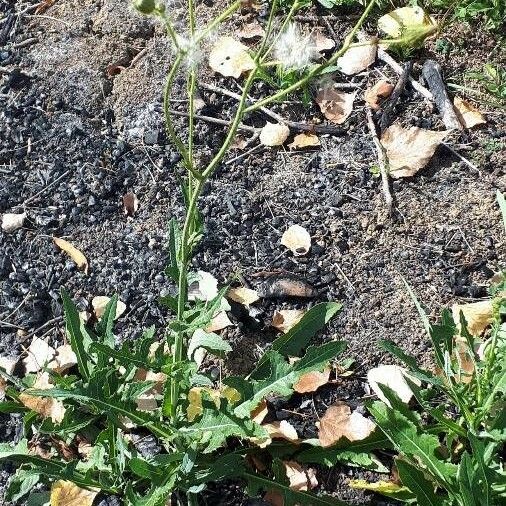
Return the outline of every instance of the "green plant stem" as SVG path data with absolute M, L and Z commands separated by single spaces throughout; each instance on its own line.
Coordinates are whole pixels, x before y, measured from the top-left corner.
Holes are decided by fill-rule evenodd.
M 242 3 L 240 0 L 238 0 L 232 4 L 224 11 L 218 16 L 212 20 L 204 30 L 196 35 L 194 42 L 196 44 L 200 43 L 204 39 L 221 23 L 240 8 Z
M 347 36 L 340 50 L 335 53 L 329 60 L 322 64 L 315 67 L 302 78 L 288 87 L 274 94 L 251 105 L 244 109 L 244 113 L 255 111 L 273 102 L 281 99 L 304 86 L 312 79 L 317 76 L 326 68 L 336 62 L 338 58 L 344 54 L 349 48 L 354 37 L 366 19 L 372 9 L 376 3 L 376 0 L 371 0 L 362 14 L 360 18 Z

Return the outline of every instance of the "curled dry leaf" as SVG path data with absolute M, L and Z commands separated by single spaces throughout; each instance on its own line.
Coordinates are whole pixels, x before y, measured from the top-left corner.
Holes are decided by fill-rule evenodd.
M 56 349 L 56 354 L 53 360 L 48 364 L 48 368 L 60 374 L 61 374 L 71 368 L 77 364 L 77 358 L 70 345 L 66 344 L 61 346 Z
M 251 420 L 258 424 L 261 424 L 267 415 L 268 413 L 267 401 L 263 398 L 259 405 L 251 412 Z
M 258 445 L 261 448 L 265 448 L 270 445 L 273 439 L 283 439 L 296 444 L 300 441 L 296 430 L 287 420 L 277 421 L 271 423 L 263 424 L 262 426 L 268 434 L 268 439 L 251 438 L 251 441 Z
M 3 231 L 7 233 L 11 233 L 22 227 L 26 218 L 26 213 L 15 214 L 11 213 L 7 213 L 2 216 L 2 224 L 1 226 Z
M 330 84 L 319 90 L 316 97 L 316 101 L 325 117 L 332 122 L 338 124 L 344 123 L 351 113 L 353 109 L 353 105 L 356 93 L 347 93 L 337 90 Z
M 322 372 L 316 371 L 309 372 L 301 376 L 297 382 L 293 386 L 294 391 L 298 393 L 310 393 L 315 391 L 322 386 L 327 384 L 329 380 L 330 374 L 330 369 L 326 369 Z
M 245 72 L 255 68 L 255 63 L 247 51 L 247 47 L 232 37 L 226 36 L 218 39 L 212 49 L 209 58 L 209 65 L 214 71 L 226 76 L 238 78 Z
M 8 374 L 11 375 L 13 374 L 15 367 L 17 363 L 17 359 L 13 359 L 9 357 L 0 357 L 0 368 Z M 3 401 L 5 397 L 5 390 L 7 385 L 5 380 L 0 373 L 0 401 Z
M 337 60 L 337 64 L 341 73 L 348 75 L 353 75 L 363 71 L 376 61 L 377 45 L 375 41 L 363 41 L 363 45 L 351 47 Z M 367 42 L 371 42 L 368 45 Z
M 286 125 L 278 123 L 277 124 L 268 122 L 262 129 L 260 135 L 260 140 L 261 144 L 271 147 L 275 146 L 279 146 L 283 144 L 286 140 L 290 134 L 290 130 Z
M 130 192 L 123 196 L 123 200 L 124 214 L 129 217 L 133 217 L 138 210 L 139 204 L 138 200 L 135 194 Z
M 464 100 L 459 97 L 454 97 L 454 106 L 456 114 L 460 122 L 464 127 L 468 129 L 481 124 L 485 124 L 486 120 L 483 114 L 471 104 Z
M 214 316 L 205 331 L 210 333 L 219 331 L 225 328 L 233 325 L 225 311 L 220 311 Z
M 317 135 L 310 133 L 302 133 L 295 136 L 293 142 L 287 145 L 291 149 L 300 149 L 310 147 L 316 147 L 321 145 L 320 141 Z
M 249 23 L 243 26 L 241 30 L 236 34 L 242 39 L 249 40 L 262 37 L 265 35 L 265 31 L 259 23 L 255 21 L 256 22 Z
M 343 403 L 338 403 L 329 407 L 323 416 L 320 421 L 319 434 L 319 440 L 322 447 L 328 447 L 333 445 L 344 437 L 351 442 L 366 439 L 374 430 L 376 426 L 372 421 L 366 418 L 357 411 L 352 412 L 349 406 Z
M 288 309 L 286 310 L 282 310 L 276 311 L 273 315 L 272 322 L 272 326 L 284 333 L 286 333 L 299 322 L 304 315 L 306 311 L 299 309 L 294 309 L 292 310 Z
M 302 256 L 308 253 L 311 247 L 311 237 L 305 228 L 299 225 L 291 225 L 283 234 L 281 240 L 281 244 L 291 250 L 294 256 Z
M 79 487 L 70 481 L 58 480 L 51 486 L 50 505 L 53 506 L 92 506 L 93 503 L 98 492 L 91 489 L 84 489 Z
M 413 396 L 413 393 L 405 378 L 407 378 L 416 385 L 420 385 L 421 383 L 418 379 L 412 376 L 402 367 L 395 365 L 381 365 L 370 370 L 367 375 L 368 382 L 370 387 L 378 397 L 381 400 L 391 407 L 390 403 L 381 390 L 379 385 L 385 385 L 395 392 L 401 401 L 407 404 Z
M 240 287 L 232 288 L 227 291 L 226 297 L 238 303 L 243 305 L 248 306 L 258 301 L 260 298 L 258 294 L 255 290 L 244 287 Z
M 56 352 L 56 350 L 41 339 L 35 336 L 34 336 L 30 345 L 27 350 L 27 355 L 22 361 L 24 365 L 26 373 L 34 373 L 39 371 L 52 360 Z
M 367 89 L 364 95 L 364 98 L 367 104 L 374 110 L 379 110 L 381 106 L 380 105 L 383 100 L 389 97 L 392 92 L 395 86 L 385 80 L 381 80 L 377 82 L 371 87 Z
M 467 304 L 455 304 L 452 308 L 452 316 L 457 327 L 460 331 L 460 312 L 462 312 L 466 320 L 469 333 L 475 336 L 480 336 L 484 331 L 493 321 L 493 304 L 491 299 Z
M 284 298 L 289 297 L 312 298 L 317 296 L 319 292 L 301 276 L 292 273 L 284 272 L 274 273 L 265 277 L 265 278 L 257 288 L 259 295 L 263 298 Z
M 216 297 L 218 293 L 218 282 L 216 278 L 211 274 L 207 272 L 199 270 L 197 273 L 197 280 L 190 285 L 188 292 L 188 299 L 193 301 L 198 299 L 206 301 L 209 301 Z
M 289 480 L 291 490 L 306 491 L 314 488 L 319 485 L 314 472 L 312 469 L 304 470 L 301 465 L 294 461 L 283 461 L 287 477 Z
M 106 307 L 110 300 L 110 297 L 104 296 L 97 296 L 92 299 L 91 303 L 96 318 L 99 319 L 103 316 Z M 126 310 L 126 305 L 122 301 L 118 300 L 116 308 L 116 313 L 114 319 L 118 319 Z
M 312 41 L 316 50 L 319 52 L 327 51 L 333 49 L 336 45 L 334 40 L 325 36 L 322 32 L 317 32 L 312 35 Z
M 417 7 L 404 7 L 396 9 L 378 19 L 378 29 L 393 38 L 397 38 L 405 36 L 409 33 L 416 33 L 420 36 L 427 36 L 434 32 L 437 28 L 437 24 L 433 18 L 425 12 L 424 8 L 416 6 Z
M 389 173 L 393 178 L 410 177 L 414 175 L 421 169 L 427 165 L 439 145 L 444 139 L 448 135 L 448 131 L 433 131 L 424 129 L 417 127 L 404 128 L 397 123 L 393 123 L 383 134 L 381 138 L 381 143 L 385 149 L 389 164 Z
M 53 238 L 54 243 L 63 251 L 69 255 L 72 260 L 76 263 L 77 267 L 81 270 L 86 274 L 88 273 L 88 263 L 87 259 L 84 254 L 69 242 L 63 239 L 54 237 Z
M 55 423 L 61 423 L 65 414 L 65 408 L 61 400 L 52 398 L 33 396 L 23 392 L 19 396 L 20 402 L 27 407 L 45 418 L 50 418 Z M 49 382 L 49 374 L 46 371 L 38 376 L 33 386 L 34 389 L 45 390 L 54 388 L 54 385 Z

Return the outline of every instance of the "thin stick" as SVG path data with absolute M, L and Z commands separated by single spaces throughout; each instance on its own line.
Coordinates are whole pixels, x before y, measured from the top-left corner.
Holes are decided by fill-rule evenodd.
M 393 199 L 390 190 L 388 170 L 388 162 L 385 151 L 381 143 L 377 134 L 373 118 L 372 110 L 368 105 L 366 108 L 367 124 L 375 146 L 377 153 L 378 162 L 382 181 L 382 189 L 384 196 L 388 214 L 390 217 L 393 207 Z
M 412 64 L 410 62 L 406 62 L 403 68 L 403 72 L 399 78 L 387 102 L 383 108 L 383 113 L 379 121 L 380 131 L 382 134 L 388 127 L 392 121 L 392 116 L 396 105 L 407 83 L 409 74 L 410 74 Z
M 34 195 L 28 198 L 21 204 L 16 205 L 15 208 L 22 206 L 24 206 L 23 207 L 32 202 L 39 196 L 50 188 L 56 184 L 65 177 L 72 171 L 69 169 L 60 176 Z
M 448 144 L 443 142 L 441 144 L 445 147 L 469 167 L 478 173 L 481 173 L 480 169 L 466 158 L 459 153 Z
M 290 121 L 285 119 L 281 116 L 273 111 L 265 107 L 261 107 L 259 110 L 271 118 L 278 122 L 286 125 L 294 130 L 324 134 L 339 135 L 344 135 L 348 132 L 343 128 L 330 125 L 315 125 L 307 123 Z M 216 86 L 211 84 L 201 83 L 199 86 L 207 90 L 227 96 L 238 100 L 242 99 L 240 95 L 231 91 Z
M 384 49 L 378 48 L 378 58 L 391 67 L 398 75 L 402 75 L 404 68 L 392 58 Z M 432 102 L 434 99 L 432 93 L 426 88 L 419 83 L 411 76 L 409 76 L 408 79 L 412 87 L 423 96 Z
M 193 117 L 200 120 L 225 126 L 230 126 L 232 122 L 228 120 L 225 120 L 202 115 L 194 114 Z M 248 131 L 256 133 L 258 130 L 257 128 L 246 125 L 240 124 L 238 128 L 242 130 Z M 175 116 L 185 117 L 189 117 L 189 113 L 175 110 L 170 110 L 169 113 Z

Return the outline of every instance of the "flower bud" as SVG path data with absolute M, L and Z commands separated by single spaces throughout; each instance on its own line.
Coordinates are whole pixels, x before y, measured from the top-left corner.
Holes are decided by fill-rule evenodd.
M 156 6 L 155 5 L 155 0 L 134 0 L 133 5 L 136 10 L 143 14 L 152 14 L 155 10 Z

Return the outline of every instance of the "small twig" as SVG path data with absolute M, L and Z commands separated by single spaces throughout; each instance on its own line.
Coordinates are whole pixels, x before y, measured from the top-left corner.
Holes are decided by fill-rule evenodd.
M 253 153 L 264 149 L 264 145 L 258 144 L 249 150 L 231 159 L 224 162 L 224 165 L 230 165 L 244 158 Z
M 59 316 L 49 320 L 39 327 L 29 332 L 23 336 L 22 337 L 18 342 L 23 343 L 31 337 L 35 335 L 48 327 L 57 323 L 58 323 L 63 320 L 63 316 Z
M 299 122 L 295 122 L 284 119 L 283 117 L 271 110 L 265 107 L 260 107 L 259 110 L 279 123 L 282 123 L 295 130 L 306 132 L 311 132 L 323 134 L 340 135 L 344 135 L 348 132 L 341 127 L 337 127 L 330 125 L 317 125 Z M 224 95 L 240 101 L 241 96 L 240 95 L 225 89 L 206 83 L 200 83 L 199 86 L 210 91 Z
M 15 208 L 23 206 L 23 207 L 30 203 L 43 193 L 56 184 L 67 175 L 72 171 L 69 169 L 60 176 L 45 187 L 34 195 L 25 200 L 22 204 L 17 204 L 19 205 L 14 206 Z
M 427 60 L 422 67 L 422 74 L 427 83 L 434 98 L 434 101 L 441 115 L 442 120 L 446 128 L 450 130 L 456 129 L 461 131 L 463 127 L 456 114 L 452 103 L 449 98 L 441 73 L 441 69 L 439 64 L 433 60 Z
M 402 75 L 403 71 L 403 67 L 392 58 L 384 49 L 378 48 L 378 58 L 391 67 L 398 75 Z M 432 94 L 428 89 L 423 86 L 410 75 L 408 78 L 411 85 L 415 91 L 419 92 L 423 96 L 431 101 L 435 100 Z
M 459 153 L 452 147 L 448 144 L 444 142 L 440 143 L 445 147 L 469 167 L 478 173 L 481 173 L 480 169 L 466 158 Z
M 195 114 L 192 116 L 196 119 L 225 126 L 230 126 L 232 123 L 232 121 L 220 119 L 202 115 Z M 175 110 L 169 110 L 169 113 L 175 116 L 185 117 L 189 117 L 189 113 Z M 258 130 L 257 128 L 246 125 L 240 124 L 238 128 L 239 129 L 256 133 Z
M 130 68 L 134 67 L 139 60 L 147 53 L 148 49 L 147 46 L 140 51 L 134 57 L 131 61 L 128 67 L 129 68 Z
M 18 43 L 13 44 L 12 47 L 13 48 L 17 49 L 19 48 L 23 48 L 38 42 L 38 39 L 34 37 L 27 39 Z
M 403 72 L 399 78 L 387 102 L 383 107 L 383 112 L 381 117 L 379 121 L 380 132 L 383 133 L 388 127 L 391 123 L 394 110 L 401 95 L 406 86 L 411 70 L 412 64 L 411 62 L 407 62 L 403 68 Z
M 388 214 L 390 216 L 392 212 L 393 204 L 393 199 L 390 190 L 388 170 L 388 162 L 385 151 L 381 143 L 377 134 L 373 118 L 372 110 L 368 105 L 366 107 L 367 124 L 375 146 L 377 153 L 378 162 L 382 181 L 382 189 L 384 196 Z

